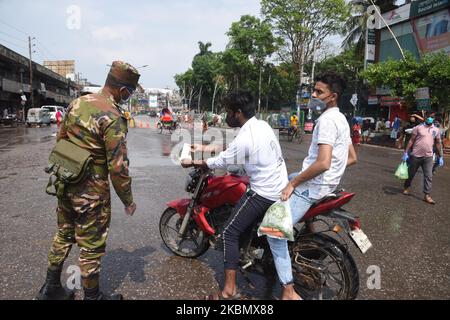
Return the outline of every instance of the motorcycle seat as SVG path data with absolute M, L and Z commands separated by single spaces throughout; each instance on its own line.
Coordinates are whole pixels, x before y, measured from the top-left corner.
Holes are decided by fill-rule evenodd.
M 343 189 L 336 189 L 336 190 L 322 198 L 315 203 L 314 204 L 311 208 L 317 207 L 318 206 L 329 201 L 335 200 L 339 198 L 341 196 L 341 192 L 346 191 Z

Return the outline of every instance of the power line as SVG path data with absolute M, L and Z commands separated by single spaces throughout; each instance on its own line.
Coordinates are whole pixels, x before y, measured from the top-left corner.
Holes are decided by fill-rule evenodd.
M 56 59 L 53 60 L 58 60 L 56 55 L 55 55 L 40 41 L 36 37 L 36 41 L 40 44 L 41 49 L 45 50 L 48 54 L 50 56 Z
M 47 60 L 51 60 L 40 50 L 36 51 L 35 51 L 43 60 L 43 61 Z
M 4 35 L 8 36 L 8 37 L 18 41 L 24 42 L 26 43 L 27 41 L 23 39 L 20 39 L 10 35 L 11 34 L 5 33 L 7 32 L 0 31 L 0 33 L 4 34 Z
M 29 35 L 25 32 L 5 22 L 1 20 L 0 19 L 0 23 L 1 23 L 8 26 L 13 29 L 23 34 L 28 36 Z
M 7 40 L 0 38 L 0 41 L 4 41 L 2 42 L 6 43 L 10 45 L 14 45 L 13 46 L 25 49 L 28 49 L 24 46 L 18 45 L 14 43 L 10 42 Z
M 53 60 L 58 60 L 56 56 L 40 41 L 36 38 L 33 38 L 39 43 L 42 48 L 41 49 L 42 54 L 44 51 L 47 52 L 46 56 L 51 56 L 55 59 Z M 23 34 L 27 36 L 30 34 L 2 20 L 0 20 L 0 24 L 1 23 L 9 27 L 14 30 Z M 16 40 L 27 42 L 27 41 L 16 38 L 2 31 L 0 31 L 2 33 Z M 47 59 L 50 60 L 52 59 Z

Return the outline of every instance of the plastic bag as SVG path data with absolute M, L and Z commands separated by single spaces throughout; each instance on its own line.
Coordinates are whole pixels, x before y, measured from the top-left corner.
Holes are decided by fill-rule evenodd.
M 288 201 L 283 201 L 279 200 L 269 207 L 258 230 L 258 236 L 265 235 L 269 237 L 294 241 L 293 230 L 292 218 L 291 213 L 291 209 Z
M 395 175 L 398 179 L 402 180 L 406 180 L 409 178 L 408 171 L 408 166 L 406 162 L 404 160 L 398 167 L 395 173 Z

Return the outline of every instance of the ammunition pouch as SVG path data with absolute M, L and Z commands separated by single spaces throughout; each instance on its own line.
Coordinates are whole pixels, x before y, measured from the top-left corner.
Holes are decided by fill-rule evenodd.
M 65 187 L 69 184 L 77 184 L 86 178 L 88 174 L 88 167 L 94 161 L 90 153 L 90 152 L 66 140 L 60 140 L 56 145 L 50 154 L 48 167 L 44 168 L 46 173 L 50 174 L 49 182 L 46 189 L 46 193 L 60 198 L 64 197 L 65 191 Z

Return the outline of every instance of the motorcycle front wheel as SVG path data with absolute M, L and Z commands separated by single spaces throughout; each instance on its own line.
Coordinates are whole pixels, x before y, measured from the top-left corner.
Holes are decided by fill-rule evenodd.
M 356 299 L 359 289 L 359 275 L 357 267 L 352 257 L 345 246 L 340 243 L 335 239 L 327 235 L 318 233 L 298 237 L 291 247 L 292 266 L 294 278 L 294 285 L 297 292 L 305 299 L 330 300 L 351 300 Z
M 195 258 L 201 255 L 209 249 L 209 241 L 208 237 L 197 225 L 192 218 L 188 225 L 184 238 L 179 238 L 178 233 L 183 220 L 175 209 L 171 208 L 167 208 L 161 216 L 159 226 L 160 234 L 165 245 L 170 251 L 179 256 L 189 258 Z

